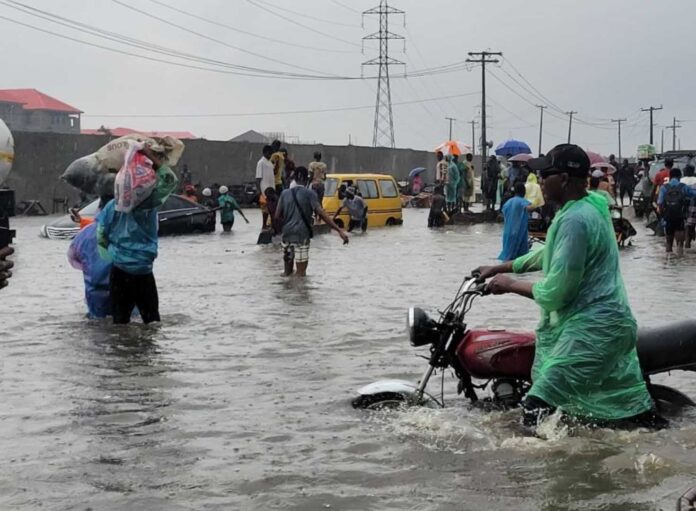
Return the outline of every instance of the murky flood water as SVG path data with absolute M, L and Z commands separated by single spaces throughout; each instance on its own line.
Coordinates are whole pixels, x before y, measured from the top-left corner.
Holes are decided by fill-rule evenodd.
M 252 212 L 250 226 L 237 222 L 235 233 L 162 238 L 156 268 L 163 322 L 158 327 L 120 326 L 84 320 L 82 275 L 68 266 L 65 256 L 68 243 L 37 238 L 42 219 L 17 219 L 16 271 L 9 288 L 2 291 L 0 450 L 0 509 L 189 510 L 215 509 L 458 510 L 672 510 L 678 495 L 695 483 L 696 414 L 680 419 L 670 430 L 656 433 L 599 431 L 569 438 L 560 428 L 552 429 L 547 440 L 519 437 L 515 413 L 485 414 L 467 409 L 449 374 L 445 382 L 448 409 L 381 413 L 352 410 L 349 403 L 357 387 L 383 377 L 417 379 L 426 364 L 407 343 L 404 333 L 406 307 L 416 303 L 433 309 L 447 305 L 466 271 L 493 260 L 500 248 L 500 225 L 457 227 L 435 233 L 425 228 L 427 211 L 407 210 L 403 227 L 370 231 L 343 247 L 336 236 L 318 236 L 313 242 L 308 279 L 303 282 L 281 278 L 282 257 L 276 248 L 255 246 L 259 217 Z M 659 324 L 692 316 L 696 301 L 690 285 L 696 266 L 696 254 L 667 261 L 659 243 L 641 228 L 634 247 L 622 251 L 622 265 L 634 310 L 641 324 Z M 504 325 L 533 329 L 539 314 L 533 302 L 514 297 L 487 297 L 478 301 L 469 316 L 471 326 Z M 696 376 L 675 373 L 666 380 L 696 397 Z

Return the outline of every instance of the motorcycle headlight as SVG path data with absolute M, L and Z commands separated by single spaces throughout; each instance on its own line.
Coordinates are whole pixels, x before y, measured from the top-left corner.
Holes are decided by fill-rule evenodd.
M 437 342 L 439 338 L 438 323 L 428 316 L 421 308 L 411 307 L 408 313 L 408 325 L 409 339 L 412 346 L 417 347 Z

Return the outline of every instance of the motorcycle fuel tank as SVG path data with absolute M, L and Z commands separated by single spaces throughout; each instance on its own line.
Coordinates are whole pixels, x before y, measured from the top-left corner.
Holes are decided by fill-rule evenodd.
M 534 357 L 535 337 L 533 333 L 490 329 L 488 330 L 472 330 L 468 332 L 456 350 L 456 355 L 460 363 L 472 377 L 479 379 L 500 378 L 531 379 L 531 369 Z

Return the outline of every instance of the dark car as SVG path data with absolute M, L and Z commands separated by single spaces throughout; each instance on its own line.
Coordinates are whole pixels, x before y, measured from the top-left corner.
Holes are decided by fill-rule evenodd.
M 179 234 L 186 234 L 198 232 L 214 232 L 216 222 L 216 212 L 202 205 L 193 202 L 179 195 L 171 195 L 165 202 L 158 212 L 159 220 L 159 236 Z M 75 237 L 81 228 L 71 219 L 70 215 L 66 215 L 54 221 L 41 227 L 40 234 L 50 239 L 71 239 Z M 79 214 L 84 217 L 94 217 L 98 212 L 99 199 L 96 199 L 80 210 Z
M 229 192 L 241 206 L 249 206 L 258 205 L 259 199 L 259 195 L 257 191 L 255 183 L 247 183 L 240 185 L 229 185 Z

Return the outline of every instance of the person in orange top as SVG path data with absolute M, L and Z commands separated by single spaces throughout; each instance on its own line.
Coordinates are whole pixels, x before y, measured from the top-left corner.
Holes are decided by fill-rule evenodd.
M 670 172 L 673 167 L 674 163 L 672 158 L 665 158 L 665 167 L 656 174 L 653 180 L 653 202 L 655 202 L 658 196 L 661 185 L 662 186 L 670 180 Z

